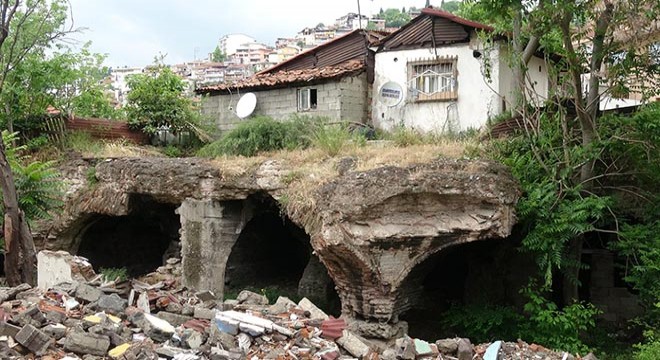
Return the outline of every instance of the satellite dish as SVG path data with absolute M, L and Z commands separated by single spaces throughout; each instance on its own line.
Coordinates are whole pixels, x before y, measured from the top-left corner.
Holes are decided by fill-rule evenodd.
M 401 85 L 392 81 L 390 81 L 381 86 L 379 93 L 379 98 L 380 102 L 389 107 L 393 107 L 399 104 L 403 98 L 403 89 Z
M 241 97 L 238 102 L 236 106 L 236 114 L 241 120 L 251 115 L 255 109 L 257 103 L 257 99 L 255 93 L 247 93 Z

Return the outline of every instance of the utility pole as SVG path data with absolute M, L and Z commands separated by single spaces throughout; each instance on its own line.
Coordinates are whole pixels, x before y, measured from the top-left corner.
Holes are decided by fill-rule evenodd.
M 362 20 L 361 15 L 360 0 L 357 0 L 358 10 L 358 19 L 359 29 L 362 29 Z

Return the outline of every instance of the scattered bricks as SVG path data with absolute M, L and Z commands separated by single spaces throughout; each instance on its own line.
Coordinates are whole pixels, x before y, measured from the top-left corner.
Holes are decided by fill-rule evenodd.
M 58 311 L 49 311 L 45 313 L 45 318 L 48 322 L 53 323 L 63 323 L 67 318 L 66 313 L 65 313 Z
M 20 293 L 31 289 L 31 286 L 27 284 L 22 284 L 20 285 L 15 287 L 9 288 L 0 288 L 0 303 L 7 301 L 13 300 L 17 297 L 15 296 Z
M 267 297 L 263 295 L 252 292 L 247 290 L 242 290 L 239 294 L 236 299 L 239 304 L 252 305 L 268 305 L 269 302 Z
M 187 322 L 188 321 L 194 319 L 191 317 L 177 314 L 168 312 L 161 311 L 156 314 L 157 317 L 161 319 L 166 321 L 176 327 L 181 325 Z
M 36 327 L 41 327 L 46 321 L 44 314 L 40 311 L 37 305 L 33 305 L 15 316 L 15 320 L 19 325 L 24 326 L 30 324 Z
M 458 347 L 457 354 L 458 360 L 471 360 L 473 357 L 474 351 L 473 347 L 471 343 L 468 339 L 461 339 L 458 343 Z
M 55 339 L 55 340 L 59 340 L 65 336 L 67 331 L 67 327 L 61 324 L 50 324 L 43 328 L 42 327 L 42 331 L 49 336 Z
M 28 324 L 23 327 L 16 335 L 15 339 L 19 343 L 28 349 L 32 352 L 39 356 L 45 353 L 49 346 L 52 344 L 53 340 L 47 335 L 33 326 Z
M 195 307 L 194 310 L 194 318 L 201 319 L 211 320 L 215 318 L 216 310 L 212 309 L 203 308 L 199 307 Z
M 356 357 L 361 358 L 369 353 L 370 347 L 366 344 L 359 338 L 348 330 L 343 330 L 343 336 L 336 341 L 340 346 L 344 348 L 347 352 Z
M 21 330 L 21 328 L 17 326 L 2 321 L 1 323 L 0 321 L 0 336 L 7 336 L 15 338 L 17 333 Z
M 114 293 L 110 295 L 102 295 L 97 302 L 96 306 L 100 311 L 104 311 L 113 314 L 120 314 L 124 311 L 127 306 L 127 300 L 122 299 L 118 295 Z
M 64 349 L 79 354 L 88 354 L 100 356 L 105 356 L 110 346 L 110 339 L 106 336 L 81 332 L 71 331 L 66 337 L 64 343 Z
M 330 317 L 326 314 L 309 300 L 310 299 L 304 298 L 297 304 L 299 308 L 305 311 L 309 311 L 310 315 L 309 318 L 313 320 L 326 320 Z
M 103 294 L 103 292 L 97 288 L 83 283 L 80 283 L 75 290 L 75 297 L 80 300 L 82 300 L 89 303 L 98 301 Z

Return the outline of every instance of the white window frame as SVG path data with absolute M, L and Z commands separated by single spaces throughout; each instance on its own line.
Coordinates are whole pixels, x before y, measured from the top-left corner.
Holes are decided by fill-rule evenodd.
M 408 62 L 408 84 L 409 92 L 414 102 L 437 101 L 450 101 L 457 100 L 458 96 L 458 86 L 456 65 L 457 63 L 457 57 L 445 57 L 443 58 L 428 60 L 416 60 Z
M 297 107 L 297 111 L 307 111 L 311 110 L 316 109 L 318 102 L 318 92 L 316 88 L 304 88 L 302 89 L 297 89 L 296 93 Z M 316 103 L 312 103 L 312 90 L 316 95 Z

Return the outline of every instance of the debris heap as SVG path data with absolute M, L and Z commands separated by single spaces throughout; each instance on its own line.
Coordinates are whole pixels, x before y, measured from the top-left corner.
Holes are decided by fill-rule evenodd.
M 169 359 L 184 360 L 207 359 L 275 359 L 279 360 L 298 359 L 411 359 L 535 359 L 564 360 L 575 359 L 570 354 L 552 352 L 539 346 L 520 343 L 497 343 L 474 346 L 466 339 L 446 339 L 431 343 L 405 336 L 389 344 L 373 343 L 352 332 L 344 320 L 330 317 L 306 298 L 297 303 L 281 296 L 272 305 L 264 295 L 243 290 L 234 301 L 217 299 L 210 291 L 194 292 L 181 287 L 179 280 L 181 271 L 179 259 L 170 259 L 155 272 L 139 279 L 127 280 L 109 279 L 93 274 L 86 260 L 63 253 L 40 254 L 41 266 L 54 259 L 67 262 L 72 270 L 60 272 L 66 281 L 58 282 L 62 277 L 51 270 L 49 280 L 56 283 L 44 288 L 32 288 L 27 285 L 0 289 L 0 359 L 113 359 L 126 360 Z

